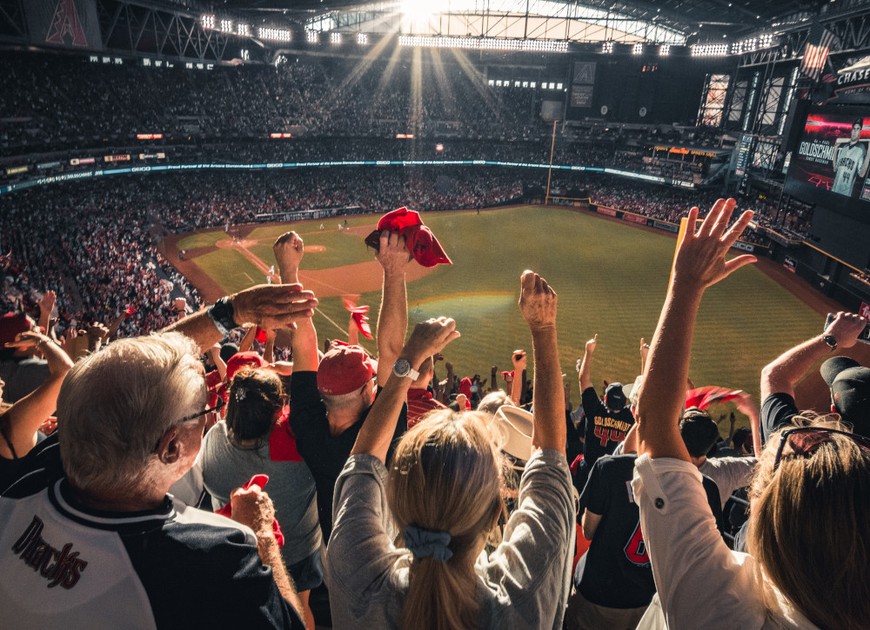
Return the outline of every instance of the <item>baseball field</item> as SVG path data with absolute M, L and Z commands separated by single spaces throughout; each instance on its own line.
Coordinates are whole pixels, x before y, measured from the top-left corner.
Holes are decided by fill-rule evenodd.
M 423 213 L 423 221 L 432 228 L 454 263 L 427 270 L 412 262 L 408 281 L 409 324 L 442 314 L 455 318 L 463 335 L 446 350 L 459 375 L 489 375 L 491 365 L 510 370 L 510 355 L 515 348 L 530 348 L 530 338 L 517 309 L 520 273 L 528 267 L 542 274 L 559 294 L 559 335 L 562 369 L 570 377 L 575 402 L 577 397 L 574 367 L 586 340 L 597 333 L 599 342 L 592 371 L 593 381 L 632 381 L 639 370 L 638 341 L 652 338 L 665 291 L 676 237 L 577 210 L 526 206 L 481 211 Z M 165 251 L 208 300 L 265 281 L 268 268 L 275 263 L 270 247 L 277 236 L 290 228 L 299 232 L 306 243 L 300 280 L 321 298 L 315 321 L 320 338 L 346 338 L 347 315 L 340 296 L 357 293 L 360 304 L 370 304 L 373 329 L 379 304 L 380 268 L 362 239 L 376 226 L 377 215 L 365 215 L 339 219 L 242 227 L 235 242 L 221 229 L 169 238 Z M 697 325 L 691 372 L 695 385 L 719 385 L 747 390 L 757 399 L 761 366 L 789 347 L 821 331 L 826 311 L 836 307 L 767 260 L 758 265 L 744 269 L 707 292 Z M 186 249 L 185 261 L 178 262 L 173 253 Z M 365 345 L 374 352 L 374 344 L 365 339 Z

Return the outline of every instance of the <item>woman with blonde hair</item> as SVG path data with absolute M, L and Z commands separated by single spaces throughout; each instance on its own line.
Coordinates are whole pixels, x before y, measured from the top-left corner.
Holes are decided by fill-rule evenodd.
M 641 457 L 636 462 L 633 484 L 662 612 L 669 628 L 865 628 L 870 618 L 870 582 L 865 578 L 870 561 L 870 440 L 850 433 L 843 424 L 829 422 L 829 418 L 814 419 L 806 426 L 787 427 L 771 435 L 762 454 L 750 496 L 749 555 L 730 551 L 718 534 L 702 490 L 701 475 L 691 463 L 677 425 L 684 399 L 693 331 L 703 292 L 755 258 L 744 254 L 726 262 L 725 255 L 749 223 L 752 213 L 747 211 L 728 229 L 735 201 L 719 199 L 697 230 L 697 207 L 690 210 L 686 232 L 679 244 L 666 299 L 652 344 L 636 414 Z M 649 610 L 638 628 L 655 625 Z
M 502 511 L 501 455 L 489 429 L 491 418 L 475 412 L 434 411 L 401 438 L 388 471 L 384 464 L 399 412 L 416 367 L 459 335 L 453 320 L 442 318 L 418 324 L 400 355 L 393 372 L 375 402 L 336 485 L 334 508 L 335 523 L 325 560 L 333 621 L 336 627 L 440 629 L 477 628 L 561 628 L 570 570 L 570 555 L 575 514 L 565 448 L 564 403 L 555 332 L 556 294 L 540 276 L 528 271 L 523 274 L 520 309 L 531 330 L 535 355 L 535 416 L 532 442 L 536 449 L 523 472 L 517 508 L 507 521 L 502 540 L 493 540 Z M 488 541 L 497 547 L 488 556 L 482 553 Z

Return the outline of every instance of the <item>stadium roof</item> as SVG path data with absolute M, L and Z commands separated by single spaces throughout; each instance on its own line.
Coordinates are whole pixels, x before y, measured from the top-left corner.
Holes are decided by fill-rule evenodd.
M 559 0 L 445 0 L 438 2 L 423 0 L 405 0 L 401 2 L 362 2 L 358 0 L 224 0 L 223 7 L 260 12 L 281 12 L 295 21 L 313 23 L 320 19 L 318 30 L 347 30 L 352 23 L 362 32 L 372 25 L 367 21 L 373 21 L 385 29 L 383 17 L 389 7 L 394 13 L 425 12 L 429 18 L 448 14 L 489 15 L 512 19 L 525 16 L 545 17 L 602 26 L 598 28 L 573 29 L 569 26 L 524 27 L 525 38 L 554 38 L 560 31 L 569 34 L 563 38 L 590 41 L 641 41 L 679 43 L 712 42 L 723 38 L 736 39 L 773 28 L 790 16 L 815 13 L 830 0 L 585 0 L 578 2 Z M 437 29 L 417 21 L 415 28 L 408 28 L 406 19 L 402 32 L 409 34 L 465 34 L 459 30 L 470 23 L 455 24 L 453 33 L 445 33 L 444 20 L 439 18 Z M 508 33 L 483 33 L 467 32 L 471 35 L 515 36 Z M 324 23 L 326 17 L 333 21 Z

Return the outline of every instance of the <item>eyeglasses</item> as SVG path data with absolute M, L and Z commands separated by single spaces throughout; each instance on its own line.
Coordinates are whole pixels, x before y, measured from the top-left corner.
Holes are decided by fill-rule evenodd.
M 863 436 L 848 432 L 824 427 L 811 427 L 800 427 L 787 430 L 781 434 L 781 440 L 776 453 L 773 468 L 774 472 L 779 468 L 786 443 L 790 444 L 795 454 L 806 455 L 811 455 L 824 443 L 828 442 L 833 434 L 845 436 L 862 449 L 870 450 L 870 439 Z
M 180 424 L 197 419 L 212 412 L 217 412 L 224 407 L 225 403 L 221 397 L 218 397 L 217 402 L 215 406 L 186 416 L 171 424 L 176 425 Z
M 216 412 L 223 408 L 225 404 L 222 398 L 218 397 L 217 404 L 213 407 L 207 408 L 201 411 L 190 414 L 172 423 L 166 430 L 167 432 L 172 428 L 190 421 L 198 419 L 212 412 Z M 161 438 L 155 445 L 153 452 L 157 453 L 160 447 Z

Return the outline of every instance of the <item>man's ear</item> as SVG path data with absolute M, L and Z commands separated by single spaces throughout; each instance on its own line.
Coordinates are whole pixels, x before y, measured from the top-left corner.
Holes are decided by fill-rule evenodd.
M 169 465 L 173 464 L 178 461 L 181 455 L 181 445 L 177 428 L 173 427 L 164 432 L 160 439 L 156 450 L 156 454 L 161 463 Z

